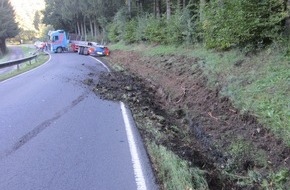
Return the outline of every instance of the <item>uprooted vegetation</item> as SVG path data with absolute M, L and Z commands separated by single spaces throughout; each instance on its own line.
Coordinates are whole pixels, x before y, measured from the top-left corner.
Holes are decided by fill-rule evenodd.
M 162 189 L 210 189 L 285 189 L 289 187 L 290 149 L 282 140 L 278 138 L 267 128 L 258 122 L 256 117 L 250 113 L 239 111 L 232 103 L 228 97 L 221 95 L 222 86 L 218 84 L 208 88 L 209 80 L 203 69 L 199 58 L 183 56 L 165 55 L 149 57 L 136 52 L 128 51 L 115 51 L 106 61 L 109 66 L 113 68 L 114 72 L 101 74 L 98 84 L 92 84 L 95 92 L 107 99 L 124 101 L 129 105 L 134 115 L 136 122 L 149 152 L 158 181 Z M 165 164 L 171 156 L 171 164 Z M 182 171 L 169 167 L 184 168 Z M 180 180 L 175 180 L 178 174 Z M 177 155 L 176 159 L 172 154 Z M 170 181 L 176 185 L 169 183 Z

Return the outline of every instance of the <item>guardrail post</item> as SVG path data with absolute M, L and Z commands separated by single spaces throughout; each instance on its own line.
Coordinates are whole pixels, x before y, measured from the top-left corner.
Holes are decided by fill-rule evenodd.
M 30 65 L 31 64 L 31 60 L 34 59 L 38 58 L 37 57 L 37 55 L 35 55 L 25 58 L 12 61 L 4 62 L 5 63 L 0 63 L 0 68 L 3 68 L 17 65 L 17 70 L 20 70 L 20 64 L 25 62 L 29 61 Z

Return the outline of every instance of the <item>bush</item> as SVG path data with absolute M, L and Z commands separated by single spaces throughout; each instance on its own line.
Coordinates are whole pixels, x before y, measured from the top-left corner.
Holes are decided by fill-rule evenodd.
M 235 46 L 245 46 L 249 45 L 255 48 L 268 44 L 279 39 L 282 31 L 282 21 L 287 17 L 287 13 L 285 9 L 283 0 L 266 0 L 262 1 L 250 0 L 226 0 L 222 1 L 216 0 L 211 0 L 205 10 L 205 19 L 203 23 L 204 35 L 205 43 L 207 47 L 211 48 L 226 49 Z
M 136 40 L 139 41 L 145 41 L 147 40 L 145 36 L 145 32 L 147 25 L 147 21 L 148 15 L 146 14 L 142 15 L 137 17 L 136 35 Z
M 145 30 L 145 34 L 144 32 L 145 39 L 149 40 L 150 42 L 157 43 L 164 43 L 165 39 L 165 31 L 164 31 L 166 26 L 164 20 L 165 19 L 157 19 L 152 15 L 151 15 L 147 17 L 146 22 L 147 24 Z
M 171 17 L 170 20 L 166 21 L 166 43 L 169 44 L 174 44 L 179 45 L 184 43 L 188 44 L 192 44 L 196 41 L 198 32 L 197 27 L 197 21 L 194 21 L 191 13 L 189 9 L 186 8 L 182 11 L 178 9 Z
M 131 20 L 126 23 L 125 29 L 124 40 L 124 41 L 128 43 L 133 43 L 138 41 L 136 37 L 136 33 L 137 21 L 134 19 Z
M 127 9 L 123 8 L 119 10 L 114 17 L 113 21 L 110 25 L 109 23 L 108 31 L 109 30 L 108 36 L 110 41 L 115 42 L 117 42 L 123 40 L 125 35 L 125 30 L 128 18 L 128 14 Z
M 119 41 L 119 36 L 117 28 L 117 25 L 113 22 L 109 24 L 108 29 L 108 35 L 109 41 L 110 41 L 115 43 Z

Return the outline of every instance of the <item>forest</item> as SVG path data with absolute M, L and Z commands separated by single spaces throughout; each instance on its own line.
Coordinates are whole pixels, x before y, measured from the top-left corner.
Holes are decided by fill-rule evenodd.
M 127 43 L 146 42 L 161 44 L 190 45 L 197 43 L 204 43 L 207 48 L 212 48 L 224 50 L 234 47 L 240 47 L 250 49 L 254 49 L 261 48 L 273 42 L 284 40 L 287 38 L 287 21 L 288 15 L 287 0 L 265 0 L 261 1 L 253 0 L 148 0 L 123 0 L 118 1 L 110 0 L 45 0 L 46 7 L 43 13 L 43 23 L 52 25 L 56 29 L 61 29 L 81 35 L 86 39 L 108 42 L 114 42 L 123 41 Z

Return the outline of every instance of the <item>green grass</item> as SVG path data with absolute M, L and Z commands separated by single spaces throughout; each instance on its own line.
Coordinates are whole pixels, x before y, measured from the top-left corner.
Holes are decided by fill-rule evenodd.
M 130 51 L 134 50 L 133 47 L 134 46 L 129 46 L 127 45 L 123 42 L 118 42 L 118 43 L 110 45 L 109 46 L 110 51 L 119 50 Z
M 0 81 L 3 81 L 10 78 L 18 75 L 28 71 L 37 67 L 41 65 L 46 62 L 49 58 L 49 56 L 48 55 L 44 53 L 40 53 L 37 59 L 38 60 L 33 60 L 32 59 L 31 64 L 28 62 L 21 64 L 20 68 L 19 70 L 15 70 L 9 73 L 3 74 L 0 75 Z
M 191 167 L 187 161 L 181 159 L 176 155 L 172 152 L 167 149 L 163 146 L 159 145 L 159 146 L 154 143 L 150 142 L 147 144 L 149 153 L 153 162 L 153 165 L 158 172 L 157 176 L 163 183 L 163 188 L 167 190 L 187 189 L 204 190 L 209 189 L 206 179 L 204 177 L 204 171 L 194 167 Z
M 288 145 L 290 142 L 290 127 L 289 123 L 290 119 L 289 88 L 289 75 L 290 77 L 289 68 L 285 62 L 279 62 L 279 65 L 275 65 L 271 57 L 269 57 L 269 61 L 265 61 L 261 64 L 261 68 L 256 70 L 251 70 L 247 73 L 242 76 L 236 76 L 236 80 L 229 84 L 227 88 L 224 89 L 223 93 L 231 97 L 235 101 L 237 106 L 246 111 L 248 110 L 255 114 L 259 117 L 260 121 L 271 128 L 275 133 L 285 136 L 285 140 L 288 140 Z M 246 81 L 246 83 L 242 81 Z
M 22 45 L 20 46 L 24 54 L 24 57 L 28 57 L 32 55 L 32 53 L 36 52 L 38 50 L 36 48 L 32 48 L 25 46 Z
M 219 52 L 205 49 L 203 46 L 198 46 L 191 49 L 172 46 L 155 46 L 133 45 L 127 46 L 123 43 L 117 43 L 113 49 L 132 50 L 142 52 L 144 56 L 172 55 L 185 55 L 199 58 L 199 64 L 208 78 L 209 86 L 213 87 L 220 84 L 222 88 L 221 94 L 230 98 L 233 102 L 235 106 L 243 112 L 248 112 L 257 117 L 259 121 L 274 132 L 277 136 L 282 138 L 286 144 L 290 145 L 290 70 L 289 57 L 285 55 L 284 51 L 276 47 L 270 47 L 256 55 L 247 56 L 242 52 L 238 50 L 233 50 L 225 52 Z
M 32 55 L 32 53 L 33 53 L 37 50 L 34 48 L 28 47 L 25 45 L 19 45 L 17 46 L 21 48 L 24 55 L 24 57 L 28 57 Z M 8 49 L 8 53 L 5 55 L 0 57 L 0 63 L 3 62 L 4 62 L 8 61 L 9 57 L 10 57 L 11 53 L 9 46 L 7 47 Z
M 11 53 L 9 50 L 9 47 L 8 49 L 8 53 L 4 55 L 0 56 L 0 63 L 8 61 L 9 58 Z
M 260 122 L 271 129 L 274 133 L 283 138 L 286 144 L 290 145 L 290 85 L 289 87 L 290 81 L 290 66 L 287 60 L 288 58 L 281 53 L 277 50 L 267 50 L 251 57 L 247 57 L 238 51 L 232 51 L 224 53 L 223 54 L 204 50 L 200 50 L 203 52 L 205 51 L 208 53 L 194 52 L 193 56 L 201 57 L 205 60 L 202 64 L 209 78 L 209 82 L 223 84 L 222 95 L 230 97 L 236 107 L 245 112 L 249 112 L 253 115 L 257 116 Z M 241 66 L 234 65 L 240 61 Z

